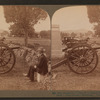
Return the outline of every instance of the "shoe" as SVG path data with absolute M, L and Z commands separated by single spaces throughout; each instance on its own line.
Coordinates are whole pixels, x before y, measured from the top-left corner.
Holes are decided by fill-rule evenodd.
M 26 81 L 27 83 L 32 82 L 30 79 Z
M 34 80 L 29 80 L 26 82 L 37 82 Z
M 28 74 L 24 73 L 23 72 L 23 76 L 28 77 Z
M 55 79 L 57 75 L 58 74 L 54 74 L 52 77 L 52 79 Z

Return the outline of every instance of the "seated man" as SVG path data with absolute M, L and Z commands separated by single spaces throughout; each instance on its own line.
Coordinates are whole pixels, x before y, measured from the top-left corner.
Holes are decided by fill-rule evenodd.
M 37 72 L 38 74 L 39 75 L 39 74 L 42 75 L 46 75 L 48 72 L 48 64 L 47 57 L 46 57 L 44 49 L 41 47 L 37 50 L 37 63 L 35 65 L 31 65 L 29 71 L 27 75 L 27 77 L 29 77 L 31 81 L 34 81 L 34 72 Z M 40 78 L 38 81 L 40 82 Z M 40 76 L 38 76 L 38 77 L 39 77 Z

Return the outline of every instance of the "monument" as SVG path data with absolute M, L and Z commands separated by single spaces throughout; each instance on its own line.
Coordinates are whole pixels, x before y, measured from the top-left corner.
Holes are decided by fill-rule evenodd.
M 51 47 L 51 57 L 62 57 L 62 43 L 60 34 L 60 30 L 59 25 L 52 25 L 52 31 L 51 38 L 52 42 Z

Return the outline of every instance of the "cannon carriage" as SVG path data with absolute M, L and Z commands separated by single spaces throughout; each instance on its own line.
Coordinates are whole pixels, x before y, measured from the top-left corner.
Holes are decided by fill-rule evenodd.
M 4 39 L 1 39 L 0 42 L 0 74 L 4 74 L 10 72 L 13 68 L 15 64 L 16 60 L 16 58 L 13 50 L 16 49 L 20 48 L 18 47 L 10 47 L 6 44 L 4 43 Z
M 62 41 L 65 46 L 66 44 L 66 46 L 62 51 L 65 53 L 64 58 L 64 59 L 53 65 L 52 66 L 52 70 L 64 64 L 66 64 L 66 66 L 67 66 L 74 72 L 78 74 L 87 74 L 91 72 L 97 67 L 98 63 L 98 59 L 97 50 L 100 49 L 100 47 L 92 47 L 92 45 L 88 43 L 89 38 L 87 38 L 83 40 L 78 40 L 71 38 L 67 39 L 69 38 L 65 39 Z

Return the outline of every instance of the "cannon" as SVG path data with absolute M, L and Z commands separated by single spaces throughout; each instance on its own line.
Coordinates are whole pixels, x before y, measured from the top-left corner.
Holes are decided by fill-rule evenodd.
M 98 59 L 97 50 L 100 49 L 100 47 L 98 47 L 92 48 L 91 45 L 90 45 L 86 43 L 87 44 L 83 43 L 79 43 L 81 44 L 78 44 L 74 46 L 68 50 L 68 48 L 63 49 L 63 53 L 64 51 L 65 53 L 64 59 L 53 65 L 52 66 L 52 70 L 58 67 L 59 67 L 64 64 L 68 64 L 66 65 L 74 72 L 78 74 L 87 74 L 91 72 L 97 67 L 98 63 Z

